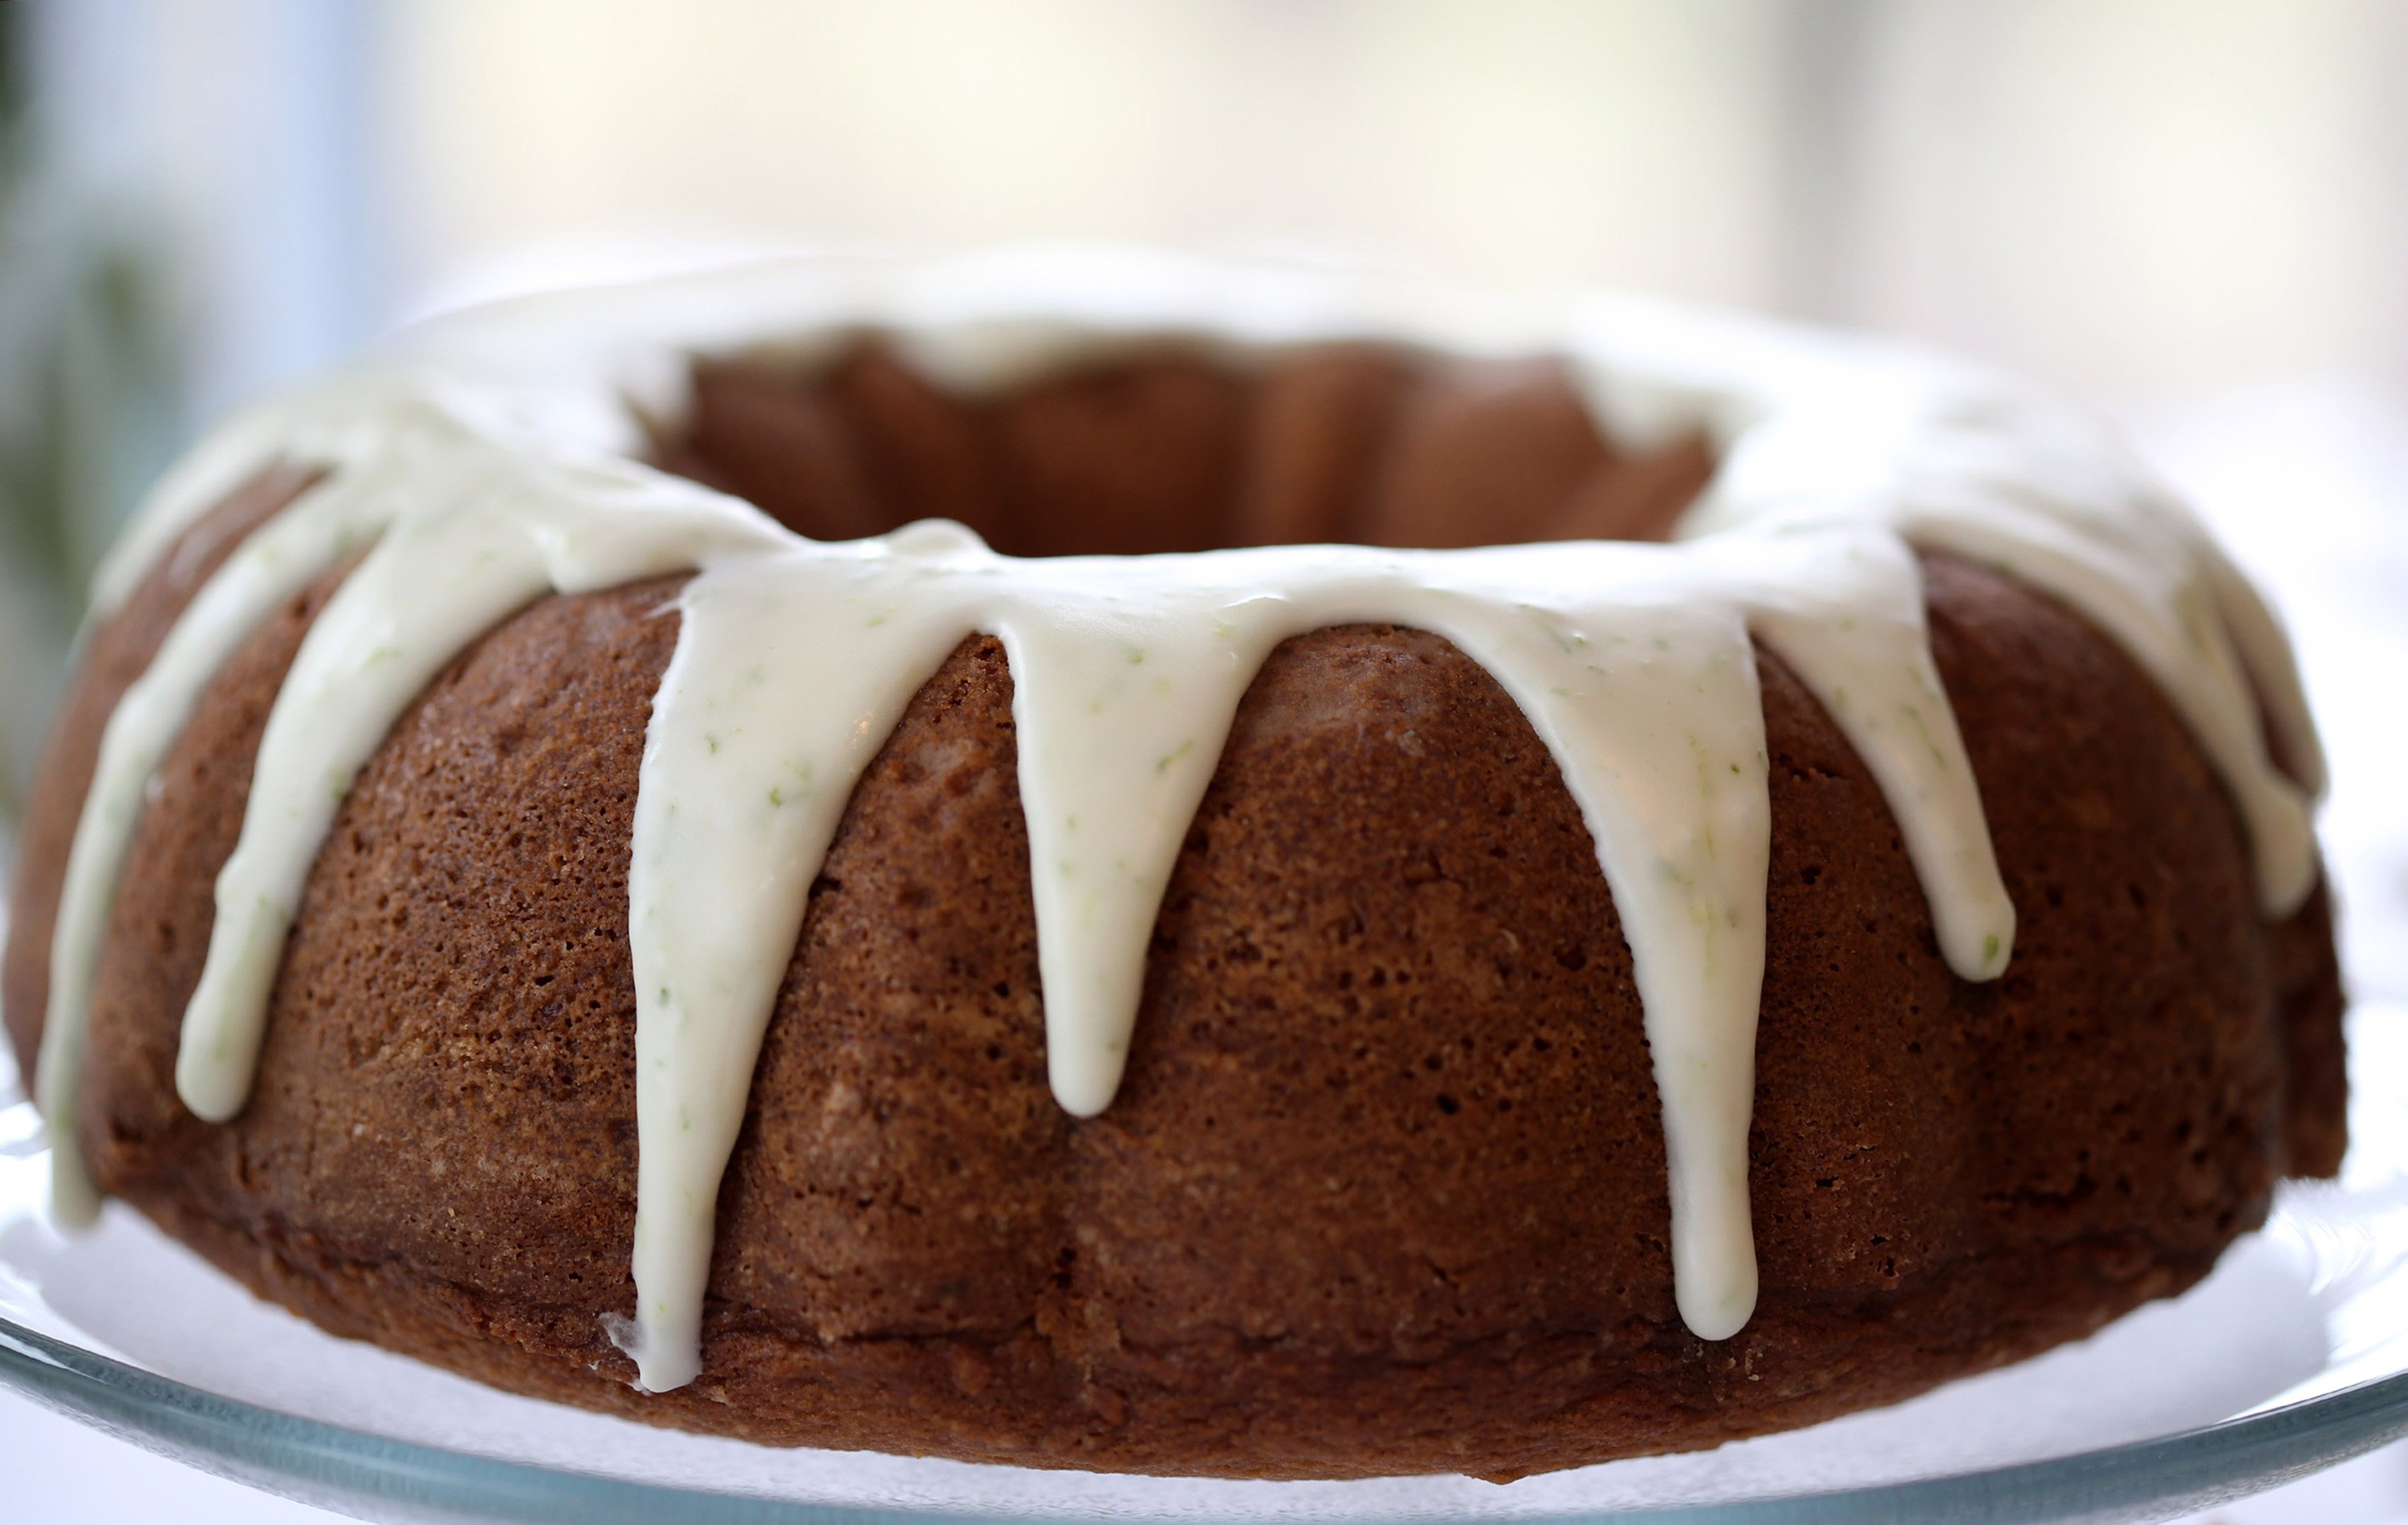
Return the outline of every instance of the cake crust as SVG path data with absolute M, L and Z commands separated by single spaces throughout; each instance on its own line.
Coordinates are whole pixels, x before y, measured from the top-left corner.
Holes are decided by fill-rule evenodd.
M 2009 975 L 1984 986 L 1951 977 L 1884 798 L 1828 717 L 1760 647 L 1774 826 L 1751 1172 L 1763 1297 L 1741 1335 L 1708 1345 L 1672 1308 L 1662 1136 L 1630 961 L 1582 820 L 1530 726 L 1492 678 L 1438 637 L 1385 626 L 1326 629 L 1281 646 L 1250 690 L 1161 909 L 1125 1090 L 1103 1116 L 1073 1120 L 1049 1099 L 1007 668 L 994 640 L 967 640 L 920 693 L 856 791 L 810 899 L 722 1196 L 700 1380 L 643 1395 L 604 1326 L 634 1299 L 624 1253 L 634 1219 L 633 983 L 625 947 L 627 840 L 646 715 L 676 640 L 675 581 L 540 601 L 474 646 L 408 712 L 351 789 L 304 892 L 250 1105 L 231 1126 L 201 1124 L 175 1100 L 175 1049 L 269 704 L 331 577 L 278 614 L 215 680 L 167 760 L 128 859 L 95 993 L 81 1132 L 96 1177 L 252 1288 L 325 1325 L 522 1391 L 750 1439 L 1057 1466 L 1272 1477 L 1459 1471 L 1497 1478 L 1796 1426 L 2034 1352 L 2191 1283 L 2263 1212 L 2277 1175 L 2330 1172 L 2340 1154 L 2339 990 L 2323 897 L 2271 930 L 2259 914 L 2231 800 L 2156 685 L 2075 614 L 1988 570 L 1926 556 L 1932 642 L 2022 923 Z M 94 641 L 35 795 L 6 970 L 10 1038 L 31 1061 L 44 979 L 45 921 L 105 715 L 208 564 L 302 480 L 258 482 L 195 528 Z

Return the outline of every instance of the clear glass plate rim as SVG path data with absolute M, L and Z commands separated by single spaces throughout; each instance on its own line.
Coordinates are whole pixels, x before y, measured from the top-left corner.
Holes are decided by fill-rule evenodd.
M 958 1513 L 810 1503 L 741 1494 L 696 1491 L 433 1448 L 224 1398 L 0 1319 L 0 1381 L 53 1408 L 177 1458 L 307 1502 L 376 1501 L 443 1516 L 494 1519 L 594 1521 L 676 1519 L 711 1525 L 951 1525 L 982 1517 Z M 1600 1513 L 1574 1512 L 1526 1516 L 1529 1525 L 1574 1525 L 1605 1520 L 1687 1525 L 1770 1525 L 1776 1521 L 2028 1520 L 2159 1517 L 2169 1503 L 2202 1508 L 2304 1475 L 2408 1435 L 2408 1373 L 2396 1373 L 2309 1399 L 2170 1436 L 2012 1466 L 1795 1497 Z M 1039 1525 L 1044 1516 L 1006 1516 Z

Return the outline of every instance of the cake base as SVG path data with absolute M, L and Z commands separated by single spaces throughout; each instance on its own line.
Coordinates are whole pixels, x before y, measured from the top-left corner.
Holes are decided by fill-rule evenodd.
M 1288 641 L 1251 690 L 1164 902 L 1125 1090 L 1104 1116 L 1072 1120 L 1046 1095 L 1025 846 L 1014 783 L 1009 673 L 994 641 L 968 640 L 919 696 L 857 790 L 815 889 L 722 1197 L 702 1380 L 670 1394 L 639 1394 L 605 1326 L 633 1303 L 633 989 L 624 938 L 627 828 L 646 714 L 678 628 L 667 583 L 540 602 L 479 643 L 410 710 L 348 795 L 288 945 L 251 1103 L 231 1126 L 203 1125 L 174 1098 L 174 1052 L 270 699 L 331 579 L 263 627 L 213 684 L 165 764 L 127 866 L 96 993 L 81 1132 L 97 1180 L 262 1293 L 322 1323 L 513 1389 L 751 1440 L 1053 1466 L 1276 1478 L 1455 1472 L 1499 1478 L 1805 1424 L 2040 1350 L 2193 1282 L 2264 1212 L 2276 1176 L 2332 1171 L 2342 1144 L 2338 984 L 2324 899 L 2267 928 L 2228 796 L 2155 686 L 2078 617 L 1987 570 L 1926 558 L 1934 652 L 1970 749 L 2020 928 L 2011 972 L 1986 986 L 1951 977 L 1883 798 L 1829 719 L 1761 649 L 1774 827 L 1751 1181 L 1763 1296 L 1742 1334 L 1712 1345 L 1687 1334 L 1671 1306 L 1663 1142 L 1628 957 L 1580 816 L 1521 713 L 1484 671 L 1435 636 L 1356 626 Z M 101 720 L 226 539 L 294 478 L 222 509 L 96 639 L 36 793 L 7 972 L 11 1034 L 30 1059 L 50 908 Z

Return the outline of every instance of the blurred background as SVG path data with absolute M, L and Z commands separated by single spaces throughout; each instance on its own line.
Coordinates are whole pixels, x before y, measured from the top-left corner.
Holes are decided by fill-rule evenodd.
M 2408 939 L 2366 931 L 2408 926 L 2408 823 L 2389 761 L 2408 752 L 2408 1 L 2404 0 L 0 0 L 0 852 L 100 551 L 143 486 L 197 429 L 251 393 L 294 380 L 413 316 L 511 291 L 673 269 L 797 246 L 938 250 L 1019 237 L 1089 237 L 1422 269 L 1489 281 L 1620 284 L 1901 335 L 2002 362 L 2116 415 L 2272 587 L 2295 626 L 2339 767 L 2325 830 L 2352 914 L 2349 959 L 2362 994 L 2408 994 Z

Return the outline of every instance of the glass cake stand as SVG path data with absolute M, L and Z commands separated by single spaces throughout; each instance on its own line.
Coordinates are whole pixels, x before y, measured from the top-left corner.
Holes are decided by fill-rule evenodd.
M 1457 1477 L 1289 1484 L 1097 1476 L 849 1453 L 776 1450 L 665 1431 L 504 1394 L 375 1348 L 331 1337 L 250 1295 L 118 1204 L 93 1234 L 63 1240 L 43 1217 L 47 1144 L 12 1075 L 0 1074 L 0 1380 L 59 1410 L 194 1466 L 304 1501 L 376 1519 L 772 1522 L 962 1520 L 1675 1520 L 1694 1522 L 2146 1519 L 2171 1518 L 2286 1481 L 2408 1434 L 2408 1004 L 2362 1000 L 2353 1019 L 2354 1148 L 2341 1182 L 2286 1186 L 2267 1229 L 2241 1242 L 2190 1294 L 2132 1314 L 2092 1339 L 1884 1410 L 1688 1456 L 1639 1459 L 1495 1486 Z

